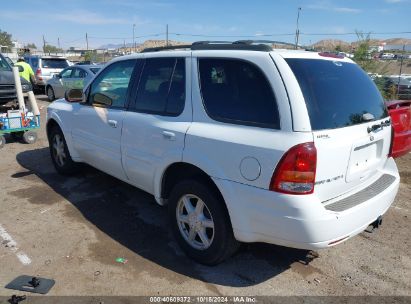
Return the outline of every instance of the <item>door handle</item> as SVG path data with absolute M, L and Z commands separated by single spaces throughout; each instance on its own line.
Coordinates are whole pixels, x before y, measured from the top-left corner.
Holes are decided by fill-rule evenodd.
M 170 140 L 175 140 L 175 133 L 168 131 L 163 131 L 162 133 L 164 138 Z
M 108 125 L 114 128 L 117 128 L 117 121 L 115 120 L 108 120 Z

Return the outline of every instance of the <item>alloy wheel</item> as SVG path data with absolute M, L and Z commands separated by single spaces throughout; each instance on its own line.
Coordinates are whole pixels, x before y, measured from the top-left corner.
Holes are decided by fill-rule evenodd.
M 192 247 L 199 250 L 205 250 L 209 248 L 213 241 L 215 232 L 213 219 L 210 211 L 206 204 L 198 197 L 192 194 L 185 194 L 178 200 L 176 211 L 176 217 L 180 233 L 188 244 Z
M 65 165 L 66 160 L 65 145 L 61 135 L 59 134 L 55 134 L 53 138 L 53 142 L 52 147 L 53 155 L 54 159 L 59 166 L 62 167 Z

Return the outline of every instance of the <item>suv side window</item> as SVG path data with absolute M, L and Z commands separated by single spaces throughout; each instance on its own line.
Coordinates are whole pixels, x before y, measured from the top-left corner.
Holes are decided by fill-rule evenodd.
M 72 78 L 85 78 L 87 76 L 87 72 L 79 68 L 75 68 L 73 73 Z
M 236 124 L 247 125 L 279 129 L 280 125 L 278 109 L 273 91 L 266 77 L 260 69 L 255 65 L 247 61 L 236 59 L 208 58 L 200 58 L 198 62 L 201 90 L 204 106 L 208 115 L 214 120 Z
M 89 88 L 88 104 L 103 106 L 109 106 L 117 108 L 124 108 L 126 104 L 126 98 L 130 80 L 136 61 L 137 60 L 125 60 L 123 61 L 115 62 L 103 70 L 93 82 Z
M 174 116 L 181 114 L 184 108 L 185 100 L 185 58 L 148 58 L 146 60 L 139 84 L 136 99 L 135 110 L 141 112 L 155 114 Z
M 70 78 L 72 77 L 72 73 L 73 69 L 70 68 L 70 69 L 65 70 L 61 72 L 61 78 L 67 79 L 65 78 Z

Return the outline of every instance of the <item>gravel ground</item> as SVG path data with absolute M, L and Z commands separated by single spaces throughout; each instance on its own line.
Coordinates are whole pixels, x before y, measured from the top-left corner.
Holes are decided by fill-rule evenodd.
M 234 257 L 215 267 L 207 267 L 196 264 L 185 257 L 171 237 L 167 222 L 166 209 L 157 205 L 152 196 L 91 168 L 85 168 L 83 173 L 73 178 L 60 177 L 54 170 L 49 155 L 44 127 L 45 111 L 48 104 L 44 96 L 38 96 L 39 104 L 42 109 L 43 128 L 39 131 L 39 140 L 33 146 L 10 140 L 0 152 L 0 237 L 7 235 L 14 240 L 10 242 L 0 240 L 0 296 L 9 296 L 14 293 L 4 287 L 9 281 L 22 274 L 53 278 L 57 282 L 48 295 L 288 295 L 411 295 L 411 247 L 410 240 L 411 222 L 411 153 L 397 160 L 402 179 L 399 194 L 384 218 L 383 225 L 377 232 L 370 234 L 365 232 L 350 240 L 333 248 L 320 251 L 320 256 L 305 267 L 301 262 L 306 255 L 306 251 L 264 244 L 245 244 Z M 128 262 L 124 264 L 115 261 L 119 257 L 125 258 Z

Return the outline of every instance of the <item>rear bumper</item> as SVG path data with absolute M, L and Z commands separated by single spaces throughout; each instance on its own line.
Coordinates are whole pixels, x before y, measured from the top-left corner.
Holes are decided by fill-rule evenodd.
M 381 215 L 385 213 L 393 202 L 399 188 L 399 176 L 394 160 L 390 158 L 381 174 L 389 174 L 395 177 L 394 181 L 384 190 L 377 195 L 349 209 L 339 212 L 327 210 L 314 194 L 303 196 L 286 195 L 240 184 L 216 179 L 215 182 L 220 189 L 226 201 L 236 239 L 245 242 L 263 242 L 303 249 L 318 249 L 332 246 L 352 237 L 364 230 Z
M 38 80 L 36 82 L 36 86 L 39 87 L 44 87 L 45 86 L 47 81 L 41 80 L 42 81 Z

